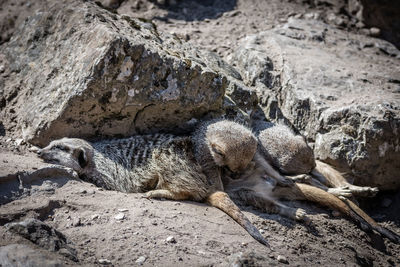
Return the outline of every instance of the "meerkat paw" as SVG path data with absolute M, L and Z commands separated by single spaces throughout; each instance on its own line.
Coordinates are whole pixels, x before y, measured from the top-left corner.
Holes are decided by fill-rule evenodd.
M 294 181 L 291 179 L 287 177 L 281 176 L 283 177 L 281 177 L 278 179 L 277 180 L 278 185 L 286 187 L 291 186 L 294 184 Z
M 380 190 L 376 187 L 365 187 L 350 185 L 349 188 L 354 196 L 367 197 L 374 197 L 379 191 Z
M 173 195 L 170 191 L 161 189 L 157 190 L 155 190 L 149 191 L 144 194 L 144 197 L 148 199 L 157 198 L 162 199 L 160 198 L 170 199 L 174 199 L 173 196 Z
M 305 210 L 300 208 L 293 208 L 284 206 L 282 207 L 281 205 L 281 209 L 279 213 L 284 216 L 295 220 L 298 221 L 309 221 L 307 214 Z
M 163 189 L 158 189 L 150 191 L 149 191 L 145 193 L 144 197 L 148 199 L 156 198 L 160 199 L 165 198 L 163 199 L 176 200 L 184 200 L 188 199 L 187 195 L 183 193 L 178 193 Z
M 312 180 L 312 176 L 311 176 L 307 174 L 301 174 L 299 175 L 289 176 L 291 180 L 293 180 L 295 182 L 300 183 L 304 183 L 309 184 Z
M 294 219 L 298 221 L 307 221 L 310 219 L 308 219 L 306 211 L 304 209 L 298 208 L 295 213 L 295 217 Z
M 338 197 L 352 197 L 353 195 L 352 190 L 351 190 L 346 186 L 343 187 L 331 188 L 330 187 L 327 191 L 327 192 L 332 194 Z

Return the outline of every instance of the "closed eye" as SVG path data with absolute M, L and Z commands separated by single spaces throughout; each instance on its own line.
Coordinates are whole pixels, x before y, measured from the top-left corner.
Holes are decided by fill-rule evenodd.
M 58 145 L 54 146 L 54 149 L 63 150 L 61 151 L 69 152 L 70 151 L 69 147 L 68 147 L 61 145 Z

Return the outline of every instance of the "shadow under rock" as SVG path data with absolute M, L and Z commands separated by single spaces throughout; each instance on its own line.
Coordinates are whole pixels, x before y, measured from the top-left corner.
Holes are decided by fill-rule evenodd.
M 223 0 L 219 1 L 209 0 L 189 0 L 187 1 L 177 1 L 177 3 L 172 5 L 163 5 L 155 3 L 159 8 L 163 8 L 169 12 L 165 17 L 155 17 L 154 19 L 165 21 L 169 19 L 183 20 L 188 21 L 195 21 L 209 19 L 214 19 L 220 17 L 224 13 L 235 9 L 236 4 L 236 0 Z

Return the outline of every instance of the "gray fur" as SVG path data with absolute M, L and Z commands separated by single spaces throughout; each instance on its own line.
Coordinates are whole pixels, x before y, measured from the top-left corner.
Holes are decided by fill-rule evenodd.
M 310 173 L 315 167 L 315 161 L 313 151 L 308 145 L 304 139 L 304 137 L 300 135 L 295 135 L 291 129 L 284 125 L 261 121 L 256 121 L 253 123 L 260 145 L 260 149 L 267 160 L 281 172 L 285 174 L 294 175 Z
M 81 139 L 65 138 L 51 142 L 48 146 L 39 151 L 39 155 L 45 160 L 73 168 L 84 179 L 106 189 L 124 192 L 145 192 L 156 189 L 167 189 L 175 191 L 175 193 L 192 192 L 188 199 L 200 201 L 208 194 L 208 185 L 207 180 L 200 167 L 195 161 L 191 149 L 192 145 L 189 137 L 179 137 L 171 135 L 156 134 L 150 135 L 135 136 L 130 138 L 97 142 L 92 144 Z M 78 162 L 75 149 L 83 150 L 86 158 L 86 165 L 82 167 Z M 68 149 L 69 151 L 63 151 L 63 147 Z M 196 187 L 196 192 L 192 189 Z

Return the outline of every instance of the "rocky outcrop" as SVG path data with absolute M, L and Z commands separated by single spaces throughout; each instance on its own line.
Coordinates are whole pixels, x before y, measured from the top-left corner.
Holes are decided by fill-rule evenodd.
M 18 244 L 11 244 L 9 245 L 0 247 L 0 265 L 5 267 L 20 266 L 26 266 L 35 267 L 39 266 L 48 267 L 57 267 L 65 265 L 63 262 L 52 255 L 43 253 L 43 252 L 26 245 Z
M 5 71 L 0 82 L 4 87 L 1 102 L 1 114 L 6 132 L 20 132 L 25 140 L 38 145 L 43 145 L 52 139 L 64 136 L 77 136 L 82 137 L 126 135 L 163 130 L 178 131 L 184 127 L 186 121 L 197 118 L 210 111 L 221 112 L 226 82 L 223 77 L 206 66 L 196 52 L 178 50 L 173 48 L 179 45 L 176 40 L 165 41 L 152 24 L 111 13 L 90 2 L 70 1 L 68 3 L 56 2 L 49 8 L 31 17 L 22 24 L 11 40 L 2 47 L 0 57 L 4 63 Z
M 399 53 L 393 45 L 381 40 L 348 33 L 314 20 L 302 20 L 290 19 L 288 23 L 273 30 L 246 37 L 230 61 L 238 66 L 247 85 L 252 86 L 261 99 L 265 114 L 271 119 L 285 119 L 315 144 L 314 151 L 316 157 L 333 165 L 355 179 L 355 183 L 378 187 L 390 190 L 400 188 L 400 180 L 398 176 L 400 169 L 400 136 Z
M 19 235 L 29 240 L 40 247 L 53 252 L 57 251 L 62 255 L 74 261 L 77 261 L 77 253 L 72 244 L 65 235 L 52 227 L 36 219 L 30 218 L 21 222 L 15 223 L 10 223 L 5 225 L 7 229 L 11 232 Z

